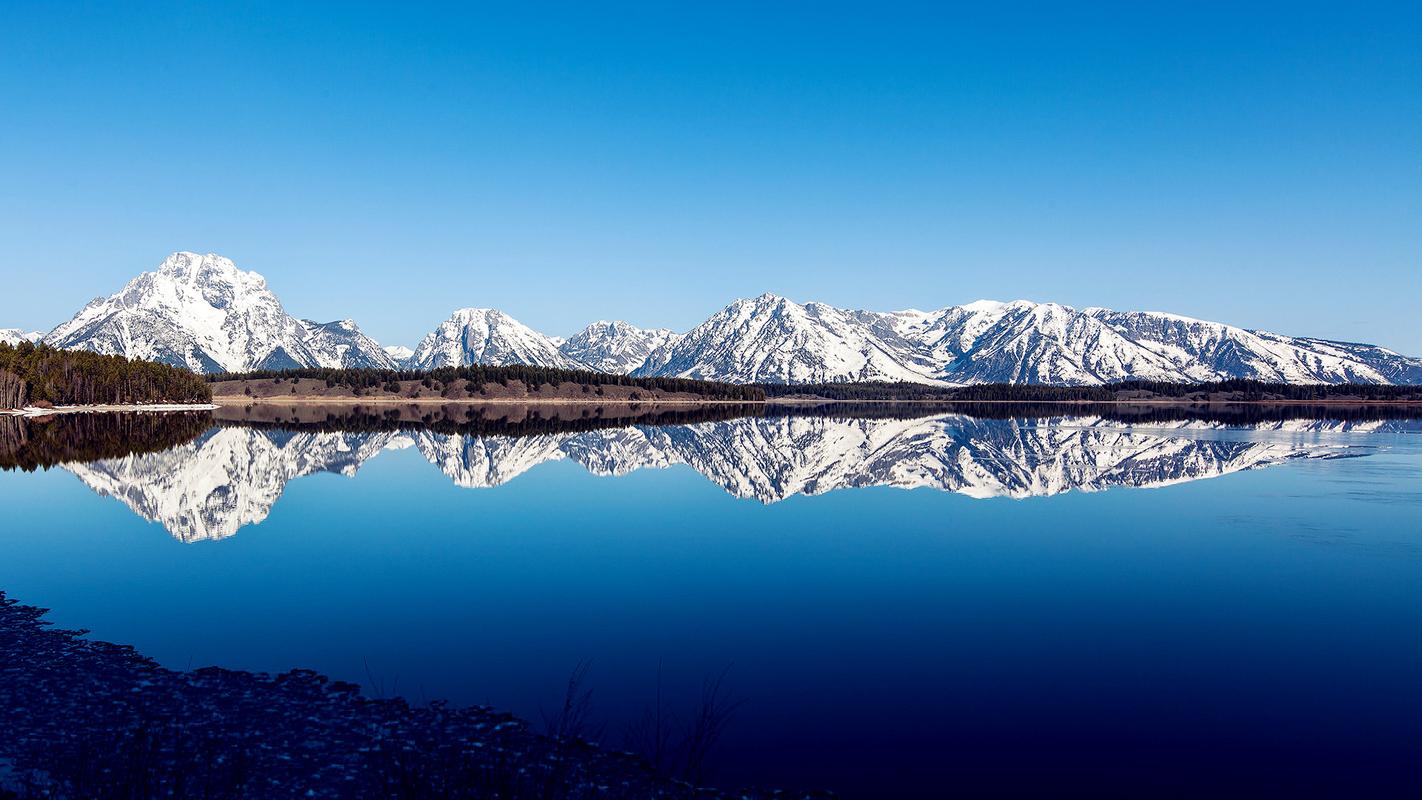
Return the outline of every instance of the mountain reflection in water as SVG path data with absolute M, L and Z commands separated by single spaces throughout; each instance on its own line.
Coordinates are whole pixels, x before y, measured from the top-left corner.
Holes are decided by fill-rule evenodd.
M 776 408 L 729 405 L 692 408 L 614 407 L 546 409 L 507 407 L 396 408 L 359 412 L 312 407 L 235 409 L 207 415 L 71 415 L 36 423 L 7 417 L 0 440 L 1 467 L 59 464 L 101 495 L 115 497 L 183 542 L 223 539 L 267 517 L 290 480 L 322 472 L 353 476 L 366 461 L 389 449 L 415 448 L 456 485 L 469 488 L 498 487 L 544 462 L 570 459 L 597 476 L 622 476 L 637 470 L 687 465 L 734 496 L 768 503 L 850 487 L 928 488 L 976 497 L 1030 497 L 1122 487 L 1157 487 L 1305 459 L 1365 455 L 1370 448 L 1315 436 L 1321 433 L 1412 429 L 1417 423 L 1344 413 L 1341 419 L 1290 419 L 1291 412 L 1230 411 L 1211 414 L 1141 409 L 1141 423 L 1119 408 L 1093 415 L 1065 416 L 1058 408 L 988 407 L 995 418 L 958 413 L 958 409 L 895 405 Z M 1244 425 L 1232 424 L 1242 413 L 1264 418 Z

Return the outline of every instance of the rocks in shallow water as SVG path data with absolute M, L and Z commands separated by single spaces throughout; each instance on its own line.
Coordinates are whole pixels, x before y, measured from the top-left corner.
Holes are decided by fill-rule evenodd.
M 42 620 L 44 610 L 19 604 L 0 592 L 0 763 L 6 764 L 0 799 L 15 791 L 21 797 L 143 797 L 280 798 L 303 797 L 678 798 L 785 797 L 777 792 L 723 792 L 695 788 L 656 776 L 643 760 L 577 740 L 560 741 L 532 732 L 524 721 L 486 707 L 459 708 L 439 703 L 416 707 L 398 699 L 367 699 L 357 686 L 302 669 L 275 676 L 214 668 L 183 672 L 165 669 L 129 647 L 84 638 L 84 632 L 55 629 Z

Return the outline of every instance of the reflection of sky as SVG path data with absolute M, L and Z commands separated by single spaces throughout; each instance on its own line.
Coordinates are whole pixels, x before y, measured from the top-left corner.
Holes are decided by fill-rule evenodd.
M 386 453 L 351 478 L 322 474 L 294 481 L 266 521 L 222 542 L 186 546 L 60 471 L 0 474 L 0 504 L 7 512 L 0 586 L 21 600 L 52 608 L 55 623 L 135 646 L 171 667 L 208 664 L 275 671 L 303 665 L 367 685 L 366 667 L 390 692 L 495 704 L 537 719 L 577 660 L 591 658 L 595 700 L 615 744 L 627 716 L 649 698 L 660 659 L 672 703 L 685 703 L 703 675 L 733 664 L 729 683 L 746 701 L 721 751 L 722 781 L 862 788 L 871 776 L 894 776 L 906 785 L 951 771 L 966 785 L 985 779 L 1003 754 L 1079 777 L 1106 764 L 1159 781 L 1152 759 L 1198 757 L 1256 777 L 1280 768 L 1319 787 L 1326 771 L 1367 762 L 1369 779 L 1380 780 L 1422 739 L 1422 695 L 1414 683 L 1422 663 L 1422 563 L 1415 534 L 1422 511 L 1416 474 L 1422 459 L 1412 437 L 1378 437 L 1386 449 L 1368 458 L 1302 462 L 1159 490 L 1069 494 L 1020 502 L 979 501 L 953 494 L 875 488 L 799 497 L 769 506 L 738 501 L 684 466 L 601 479 L 568 461 L 544 464 L 493 492 L 454 487 L 413 449 Z M 1205 780 L 1204 767 L 1174 781 Z

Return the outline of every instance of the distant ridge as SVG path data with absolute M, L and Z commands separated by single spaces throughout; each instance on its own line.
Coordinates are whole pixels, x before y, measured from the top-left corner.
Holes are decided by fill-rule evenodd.
M 1422 384 L 1422 361 L 1375 345 L 1278 335 L 1161 312 L 1124 312 L 1101 308 L 1078 309 L 1053 303 L 980 301 L 928 311 L 877 312 L 797 302 L 771 294 L 734 301 L 685 334 L 600 320 L 567 340 L 541 334 L 498 309 L 466 308 L 454 312 L 413 349 L 383 348 L 349 320 L 322 324 L 289 316 L 260 275 L 240 270 L 221 255 L 178 252 L 166 258 L 156 271 L 141 274 L 113 296 L 97 299 L 43 338 L 50 346 L 151 359 L 205 373 L 316 367 L 408 369 L 513 364 L 743 383 L 798 384 L 886 381 L 948 386 L 986 383 L 1097 385 L 1128 380 L 1196 382 L 1242 379 L 1295 384 L 1337 383 Z M 0 337 L 25 336 L 7 328 Z
M 13 345 L 17 345 L 22 342 L 27 341 L 34 343 L 39 341 L 43 338 L 44 334 L 36 331 L 26 332 L 18 328 L 0 328 L 0 343 Z

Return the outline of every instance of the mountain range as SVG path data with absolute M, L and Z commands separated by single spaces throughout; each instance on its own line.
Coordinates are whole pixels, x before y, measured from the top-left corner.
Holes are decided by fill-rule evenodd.
M 929 311 L 878 312 L 796 302 L 771 294 L 734 301 L 685 334 L 602 320 L 565 339 L 546 335 L 493 308 L 460 308 L 411 348 L 380 346 L 350 320 L 322 323 L 290 316 L 262 277 L 218 255 L 177 252 L 109 297 L 97 299 L 43 337 L 45 344 L 162 361 L 206 373 L 306 367 L 430 368 L 476 364 L 520 364 L 649 376 L 674 376 L 733 382 L 812 383 L 879 381 L 956 385 L 990 382 L 1089 385 L 1132 379 L 1193 382 L 1240 378 L 1293 383 L 1422 384 L 1422 360 L 1374 345 L 1287 336 L 1164 313 L 1073 308 L 1055 303 L 981 301 Z M 11 343 L 36 336 L 7 328 L 0 336 Z

